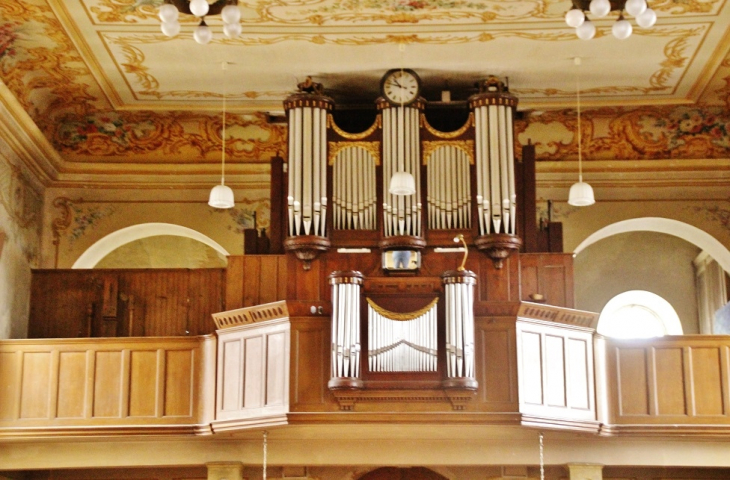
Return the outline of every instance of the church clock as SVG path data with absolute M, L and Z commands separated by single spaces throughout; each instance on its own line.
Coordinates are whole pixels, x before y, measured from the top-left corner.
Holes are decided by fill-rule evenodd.
M 421 81 L 417 74 L 412 69 L 390 69 L 384 76 L 381 81 L 381 92 L 384 98 L 393 105 L 407 105 L 412 103 L 420 97 Z

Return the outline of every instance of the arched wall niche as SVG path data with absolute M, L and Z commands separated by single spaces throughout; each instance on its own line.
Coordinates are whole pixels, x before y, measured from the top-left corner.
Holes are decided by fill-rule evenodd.
M 186 237 L 200 242 L 212 248 L 225 257 L 230 255 L 222 246 L 209 237 L 195 230 L 175 224 L 161 223 L 145 223 L 131 226 L 118 230 L 102 238 L 88 248 L 73 264 L 72 269 L 87 269 L 94 268 L 100 260 L 121 246 L 140 239 L 156 236 L 162 236 L 166 235 Z
M 396 467 L 381 467 L 370 471 L 359 477 L 358 480 L 450 480 L 450 479 L 430 469 L 423 467 L 408 467 L 404 468 Z

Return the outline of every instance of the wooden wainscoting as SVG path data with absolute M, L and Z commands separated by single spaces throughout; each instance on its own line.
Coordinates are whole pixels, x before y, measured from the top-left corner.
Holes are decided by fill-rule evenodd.
M 540 426 L 597 432 L 599 427 L 596 413 L 593 339 L 597 314 L 537 305 L 522 304 L 516 324 L 520 410 L 523 425 Z M 558 323 L 561 319 L 566 323 Z
M 572 254 L 552 253 L 531 253 L 529 254 L 520 254 L 521 300 L 529 302 L 540 301 L 550 305 L 568 308 L 574 308 L 573 259 Z
M 286 255 L 246 255 L 242 256 L 229 256 L 226 274 L 226 309 L 231 310 L 284 300 L 287 298 L 287 289 L 288 261 Z
M 605 355 L 598 355 L 599 395 L 606 403 L 601 410 L 606 433 L 631 433 L 664 435 L 670 432 L 686 435 L 711 435 L 715 433 L 730 434 L 730 336 L 687 335 L 683 336 L 671 336 L 641 340 L 625 340 L 598 338 L 596 344 L 597 351 L 603 351 Z
M 210 314 L 224 310 L 225 269 L 118 269 L 101 270 L 34 270 L 32 274 L 31 303 L 28 334 L 30 338 L 57 338 L 206 335 L 216 330 Z
M 214 410 L 215 354 L 215 340 L 209 336 L 190 338 L 78 339 L 6 340 L 0 342 L 0 436 L 37 435 L 115 435 L 208 433 Z

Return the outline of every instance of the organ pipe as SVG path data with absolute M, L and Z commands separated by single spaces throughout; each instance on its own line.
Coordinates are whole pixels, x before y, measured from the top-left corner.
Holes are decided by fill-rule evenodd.
M 446 324 L 445 333 L 447 378 L 444 382 L 444 387 L 476 388 L 474 350 L 474 287 L 476 283 L 476 274 L 466 270 L 444 272 L 442 276 L 445 293 L 445 304 Z
M 516 190 L 515 192 L 513 113 L 518 100 L 508 92 L 503 83 L 494 77 L 491 77 L 482 84 L 481 92 L 469 98 L 469 105 L 473 112 L 475 121 L 475 143 L 477 184 L 476 203 L 478 214 L 480 235 L 501 234 L 516 235 Z
M 361 349 L 360 334 L 360 290 L 363 283 L 363 275 L 355 271 L 338 271 L 329 275 L 329 282 L 332 287 L 332 319 L 331 352 L 331 379 L 329 383 L 330 388 L 346 388 L 361 387 L 362 383 L 360 379 L 360 353 Z
M 327 146 L 326 135 L 327 129 L 326 118 L 327 112 L 333 109 L 334 103 L 329 97 L 314 93 L 299 93 L 284 100 L 284 107 L 288 117 L 289 152 L 288 159 L 288 179 L 289 183 L 287 201 L 289 220 L 289 236 L 293 237 L 305 235 L 326 236 L 327 186 Z

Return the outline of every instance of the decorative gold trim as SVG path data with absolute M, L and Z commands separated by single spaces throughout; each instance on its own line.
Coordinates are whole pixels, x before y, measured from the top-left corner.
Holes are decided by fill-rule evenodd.
M 429 124 L 425 114 L 421 114 L 421 126 L 425 128 L 428 132 L 438 138 L 447 139 L 453 139 L 461 136 L 472 126 L 474 121 L 474 117 L 473 112 L 470 112 L 467 120 L 463 126 L 456 130 L 451 132 L 443 132 L 436 129 Z
M 366 297 L 368 304 L 380 315 L 391 320 L 402 321 L 410 321 L 423 315 L 436 305 L 438 302 L 438 297 L 434 298 L 428 305 L 414 312 L 402 313 L 393 312 L 385 309 L 374 303 L 370 298 Z
M 465 152 L 469 159 L 470 166 L 475 164 L 474 153 L 474 140 L 439 140 L 437 141 L 422 141 L 422 151 L 423 165 L 427 165 L 431 155 L 439 148 L 449 146 L 457 148 Z
M 366 142 L 358 142 L 344 141 L 342 142 L 328 142 L 328 148 L 329 152 L 328 159 L 328 165 L 332 166 L 338 154 L 343 150 L 349 148 L 361 148 L 366 150 L 373 158 L 376 166 L 380 165 L 380 141 Z
M 340 136 L 346 139 L 351 140 L 362 140 L 368 137 L 374 133 L 376 129 L 381 127 L 381 116 L 382 115 L 378 114 L 373 124 L 369 128 L 364 131 L 360 133 L 353 133 L 347 132 L 341 129 L 336 123 L 332 115 L 328 113 L 327 118 L 327 126 L 332 129 Z

